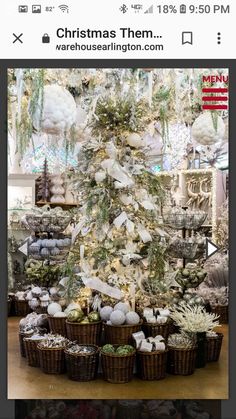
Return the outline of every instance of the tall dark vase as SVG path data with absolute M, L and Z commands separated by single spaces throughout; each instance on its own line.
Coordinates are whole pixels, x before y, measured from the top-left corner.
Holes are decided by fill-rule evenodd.
M 205 367 L 207 360 L 207 345 L 206 332 L 198 332 L 200 333 L 196 333 L 197 346 L 196 365 L 195 363 L 196 368 L 201 368 Z

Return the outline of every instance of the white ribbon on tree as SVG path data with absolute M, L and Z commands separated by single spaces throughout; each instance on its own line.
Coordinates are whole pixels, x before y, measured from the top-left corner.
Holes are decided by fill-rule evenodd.
M 138 233 L 140 237 L 144 244 L 145 243 L 152 241 L 152 238 L 150 234 L 147 230 L 142 224 L 138 224 L 137 228 L 138 232 Z
M 80 232 L 86 223 L 87 219 L 84 215 L 80 221 L 75 227 L 72 232 L 71 239 L 73 245 L 77 236 Z
M 114 219 L 113 224 L 117 227 L 115 228 L 120 228 L 124 223 L 126 226 L 127 231 L 129 234 L 133 233 L 135 225 L 128 217 L 125 211 L 123 211 L 119 216 Z
M 106 170 L 109 176 L 110 176 L 118 182 L 115 182 L 115 187 L 121 188 L 133 186 L 134 182 L 129 174 L 124 167 L 123 167 L 114 159 L 109 158 L 111 159 L 102 160 L 101 167 L 105 170 Z
M 76 275 L 81 277 L 83 284 L 87 287 L 109 296 L 112 298 L 119 300 L 123 298 L 123 293 L 118 288 L 112 287 L 98 278 L 93 276 L 92 271 L 89 264 L 84 259 L 81 265 L 81 269 L 84 270 L 80 273 L 76 274 Z

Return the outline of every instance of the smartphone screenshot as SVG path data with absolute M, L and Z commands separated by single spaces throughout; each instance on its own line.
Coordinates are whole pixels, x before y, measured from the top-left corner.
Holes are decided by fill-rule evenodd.
M 121 419 L 230 419 L 235 417 L 235 366 L 232 330 L 234 321 L 233 240 L 229 240 L 229 229 L 233 227 L 233 217 L 229 210 L 233 204 L 232 178 L 235 129 L 235 30 L 236 6 L 232 0 L 185 1 L 113 0 L 76 2 L 13 0 L 2 7 L 0 19 L 1 153 L 1 243 L 1 398 L 0 419 L 70 418 Z

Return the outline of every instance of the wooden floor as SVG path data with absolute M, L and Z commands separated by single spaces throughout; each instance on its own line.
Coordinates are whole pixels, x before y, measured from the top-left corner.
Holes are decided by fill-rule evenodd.
M 148 382 L 135 378 L 129 383 L 125 384 L 111 384 L 104 381 L 100 378 L 95 381 L 79 383 L 69 380 L 66 375 L 48 375 L 41 372 L 39 368 L 34 368 L 28 366 L 25 358 L 21 358 L 19 350 L 18 335 L 18 328 L 19 318 L 10 317 L 8 331 L 8 398 L 11 399 L 228 399 L 228 326 L 224 325 L 219 329 L 224 334 L 223 345 L 219 362 L 215 363 L 208 363 L 206 367 L 202 369 L 197 369 L 192 376 L 177 376 L 169 375 L 164 380 Z

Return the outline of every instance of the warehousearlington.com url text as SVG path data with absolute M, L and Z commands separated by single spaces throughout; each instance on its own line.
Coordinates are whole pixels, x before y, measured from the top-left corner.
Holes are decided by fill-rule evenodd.
M 56 44 L 56 50 L 59 51 L 120 51 L 124 53 L 128 51 L 163 51 L 164 49 L 164 45 L 162 44 L 144 44 L 146 45 L 128 43 L 126 44 L 120 44 L 113 42 L 112 42 L 108 44 L 80 44 L 76 42 L 75 43 L 69 44 Z

